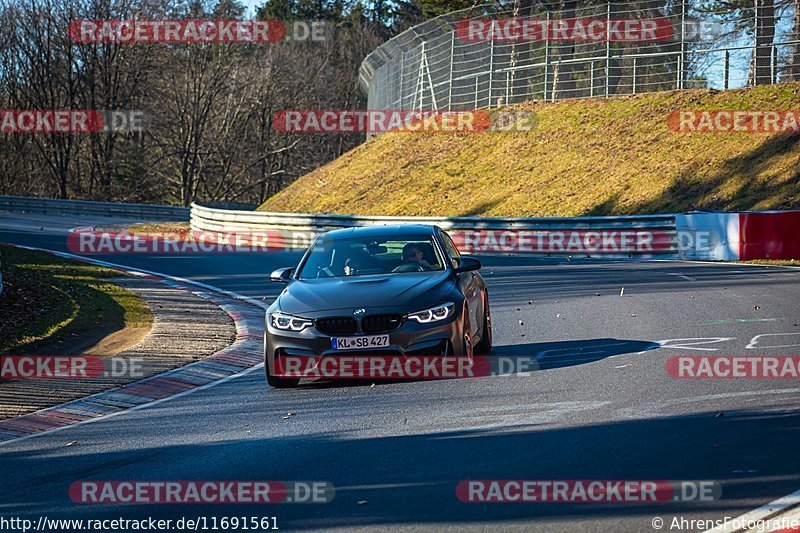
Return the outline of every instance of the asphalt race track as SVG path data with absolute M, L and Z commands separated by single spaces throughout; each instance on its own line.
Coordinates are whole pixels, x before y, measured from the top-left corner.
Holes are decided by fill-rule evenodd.
M 666 374 L 665 361 L 674 355 L 797 355 L 800 350 L 800 269 L 665 261 L 649 262 L 481 257 L 491 297 L 496 355 L 534 360 L 539 369 L 529 374 L 454 380 L 381 383 L 313 383 L 294 390 L 270 390 L 261 370 L 152 407 L 0 447 L 3 475 L 2 514 L 33 518 L 171 518 L 276 516 L 280 529 L 431 528 L 561 531 L 652 531 L 652 518 L 716 519 L 734 517 L 800 489 L 800 387 L 797 379 L 676 379 Z M 336 499 L 326 504 L 235 505 L 77 505 L 68 498 L 68 487 L 77 480 L 320 480 L 336 486 Z M 456 498 L 455 486 L 464 479 L 611 480 L 713 480 L 722 485 L 719 501 L 647 504 L 589 503 L 463 503 Z M 248 296 L 272 299 L 280 289 L 266 281 L 273 268 L 293 265 L 299 253 L 176 256 L 118 255 L 97 258 L 199 281 Z M 0 241 L 64 251 L 67 228 L 108 224 L 110 220 L 1 213 Z

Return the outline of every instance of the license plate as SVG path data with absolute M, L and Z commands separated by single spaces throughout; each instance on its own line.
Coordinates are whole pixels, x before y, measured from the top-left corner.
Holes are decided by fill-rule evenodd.
M 335 350 L 352 350 L 385 347 L 389 345 L 389 335 L 375 335 L 373 336 L 341 337 L 334 337 L 331 339 L 332 343 L 332 348 Z

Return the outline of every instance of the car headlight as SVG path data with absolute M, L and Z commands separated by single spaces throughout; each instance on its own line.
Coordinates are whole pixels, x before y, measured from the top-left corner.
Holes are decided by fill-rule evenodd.
M 313 325 L 313 321 L 278 312 L 275 312 L 270 314 L 271 320 L 271 325 L 275 328 L 282 330 L 293 331 L 301 331 L 304 329 Z
M 424 324 L 444 320 L 453 314 L 454 305 L 451 301 L 425 310 L 408 314 L 408 318 Z

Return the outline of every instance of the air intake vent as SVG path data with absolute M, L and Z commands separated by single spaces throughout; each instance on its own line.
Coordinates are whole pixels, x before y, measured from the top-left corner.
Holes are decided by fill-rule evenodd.
M 361 328 L 364 333 L 382 333 L 391 331 L 398 328 L 402 323 L 403 319 L 402 315 L 374 315 L 364 317 L 361 322 Z
M 316 328 L 322 332 L 331 335 L 352 334 L 356 334 L 356 320 L 350 317 L 331 317 L 327 318 L 321 318 L 316 320 Z

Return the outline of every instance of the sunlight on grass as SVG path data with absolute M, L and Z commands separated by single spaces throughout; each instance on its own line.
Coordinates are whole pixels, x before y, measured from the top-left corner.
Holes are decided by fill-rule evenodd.
M 751 109 L 768 110 L 796 109 L 800 100 L 800 82 L 731 91 L 697 90 L 553 103 L 531 102 L 509 108 L 533 111 L 540 121 L 531 132 L 485 132 L 469 134 L 431 134 L 389 133 L 377 137 L 302 178 L 261 206 L 260 210 L 275 211 L 377 215 L 488 216 L 571 216 L 683 212 L 696 209 L 711 210 L 776 209 L 800 208 L 800 136 L 741 133 L 676 133 L 668 128 L 667 118 L 673 110 Z
M 153 320 L 151 311 L 142 299 L 108 280 L 123 277 L 122 273 L 114 270 L 62 259 L 47 253 L 0 246 L 5 287 L 0 299 L 0 310 L 4 318 L 0 323 L 0 353 L 18 353 L 42 342 L 53 342 L 70 337 L 77 337 L 96 328 L 150 327 Z

